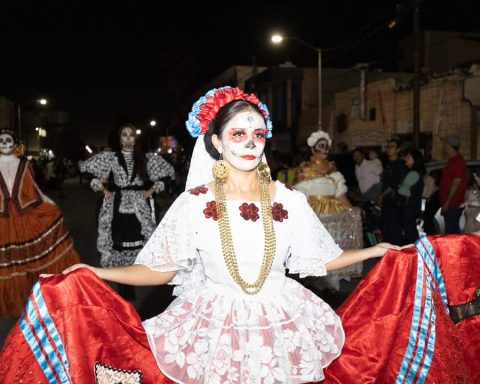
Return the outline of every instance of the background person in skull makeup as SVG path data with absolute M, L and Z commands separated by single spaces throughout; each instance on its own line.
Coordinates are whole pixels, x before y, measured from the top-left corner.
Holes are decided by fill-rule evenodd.
M 143 247 L 153 232 L 156 226 L 153 200 L 152 195 L 165 189 L 164 179 L 168 177 L 173 180 L 175 175 L 173 166 L 156 154 L 144 152 L 136 135 L 136 127 L 131 124 L 124 124 L 118 128 L 114 151 L 104 151 L 79 164 L 81 172 L 87 172 L 94 176 L 89 186 L 95 191 L 102 192 L 104 196 L 98 218 L 98 229 L 97 248 L 101 255 L 100 264 L 105 267 L 114 267 L 130 265 L 134 262 L 138 253 Z M 119 292 L 125 299 L 135 299 L 134 291 L 132 286 L 119 285 Z
M 73 247 L 72 239 L 66 227 L 61 213 L 55 204 L 48 197 L 44 195 L 35 182 L 32 165 L 24 159 L 17 156 L 15 151 L 19 143 L 12 131 L 0 130 L 0 266 L 0 317 L 15 317 L 19 316 L 24 306 L 32 285 L 42 273 L 58 273 L 66 267 L 76 263 L 80 260 Z
M 306 141 L 311 150 L 312 154 L 309 161 L 304 162 L 298 167 L 295 188 L 307 195 L 308 202 L 324 226 L 340 247 L 346 249 L 363 248 L 363 240 L 361 216 L 361 208 L 353 208 L 347 196 L 347 187 L 343 175 L 337 171 L 335 163 L 328 160 L 332 141 L 328 133 L 320 129 L 312 133 Z M 313 285 L 318 291 L 327 288 L 336 291 L 340 290 L 340 280 L 344 279 L 350 281 L 351 277 L 360 277 L 363 269 L 363 263 L 355 263 L 341 269 L 336 270 L 321 278 L 315 277 L 309 279 L 313 281 L 305 281 L 307 286 Z

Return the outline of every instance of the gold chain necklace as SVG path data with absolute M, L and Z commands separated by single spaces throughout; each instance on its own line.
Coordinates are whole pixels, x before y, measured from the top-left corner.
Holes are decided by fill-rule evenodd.
M 257 175 L 257 179 L 259 183 L 260 191 L 262 219 L 265 239 L 264 244 L 264 256 L 257 280 L 253 283 L 246 282 L 240 275 L 239 269 L 234 248 L 228 216 L 225 191 L 224 190 L 224 183 L 218 180 L 215 183 L 215 193 L 216 207 L 223 255 L 227 267 L 232 278 L 246 294 L 253 295 L 257 294 L 262 288 L 270 271 L 275 256 L 276 248 L 276 240 L 272 217 L 272 212 L 268 180 Z

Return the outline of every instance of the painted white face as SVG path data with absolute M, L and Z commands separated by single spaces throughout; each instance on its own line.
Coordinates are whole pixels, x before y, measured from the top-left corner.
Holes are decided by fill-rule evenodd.
M 330 148 L 326 139 L 319 139 L 316 143 L 314 147 L 312 147 L 312 152 L 320 157 L 320 158 L 325 159 L 328 157 L 329 152 Z
M 135 133 L 133 129 L 129 127 L 127 127 L 122 129 L 120 136 L 120 142 L 122 150 L 129 151 L 133 151 L 135 143 L 136 138 Z
M 14 152 L 15 146 L 14 140 L 11 135 L 7 133 L 2 133 L 4 134 L 0 134 L 0 153 L 4 155 L 9 155 Z
M 226 125 L 221 137 L 219 138 L 217 148 L 227 162 L 233 167 L 242 171 L 250 171 L 256 168 L 261 161 L 266 143 L 266 126 L 263 117 L 257 113 L 252 111 L 244 111 L 239 113 L 231 120 Z

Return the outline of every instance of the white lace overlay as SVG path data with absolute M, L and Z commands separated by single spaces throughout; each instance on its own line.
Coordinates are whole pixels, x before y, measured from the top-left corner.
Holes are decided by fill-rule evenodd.
M 118 211 L 123 214 L 134 214 L 141 226 L 141 234 L 144 239 L 149 239 L 155 228 L 155 218 L 150 202 L 145 199 L 143 190 L 138 189 L 144 184 L 139 175 L 134 172 L 134 161 L 133 154 L 128 152 L 102 152 L 79 164 L 80 171 L 90 173 L 94 176 L 90 184 L 93 191 L 98 191 L 104 188 L 103 184 L 110 179 L 120 190 L 113 192 L 113 196 L 120 197 L 120 202 Z M 98 228 L 97 248 L 101 255 L 101 265 L 105 267 L 113 267 L 127 265 L 132 265 L 138 253 L 138 249 L 127 249 L 119 250 L 114 248 L 112 233 L 112 222 L 114 218 L 114 199 L 105 197 L 100 210 Z M 165 187 L 161 179 L 167 177 L 175 178 L 173 166 L 166 161 L 162 157 L 152 153 L 147 153 L 147 170 L 150 181 L 154 183 L 155 190 L 160 191 Z M 138 188 L 128 190 L 129 187 Z
M 323 368 L 339 355 L 344 342 L 344 335 L 340 320 L 328 305 L 301 285 L 285 276 L 285 268 L 302 275 L 325 274 L 325 264 L 339 255 L 341 251 L 317 218 L 300 192 L 288 190 L 279 182 L 274 203 L 285 211 L 274 219 L 277 248 L 271 271 L 261 291 L 255 296 L 245 295 L 230 276 L 223 260 L 217 222 L 209 213 L 207 205 L 214 201 L 213 193 L 205 188 L 196 189 L 195 193 L 184 192 L 174 203 L 135 262 L 159 271 L 179 271 L 171 284 L 177 284 L 175 294 L 180 295 L 165 312 L 143 323 L 154 355 L 160 368 L 165 375 L 179 383 L 297 383 L 323 380 Z M 255 281 L 262 262 L 264 236 L 261 217 L 254 221 L 241 216 L 240 207 L 245 201 L 228 201 L 228 211 L 235 251 L 241 274 L 247 281 Z M 247 202 L 259 206 L 260 202 Z
M 191 291 L 176 299 L 162 315 L 143 322 L 151 347 L 163 372 L 176 381 L 183 383 L 292 383 L 318 381 L 324 378 L 322 369 L 339 356 L 344 339 L 344 335 L 339 318 L 327 304 L 295 281 L 287 278 L 281 294 L 275 295 L 275 300 L 256 301 L 223 295 L 207 288 L 199 292 Z
M 298 211 L 296 215 L 297 220 L 295 238 L 290 248 L 290 256 L 286 262 L 286 266 L 291 274 L 299 274 L 301 278 L 309 276 L 322 276 L 327 274 L 325 264 L 339 256 L 342 251 L 325 228 L 309 205 L 304 195 L 300 193 L 298 197 L 302 202 L 298 205 Z
M 193 243 L 194 236 L 194 232 L 188 217 L 190 213 L 189 201 L 187 193 L 182 193 L 175 201 L 165 215 L 145 246 L 138 255 L 135 264 L 144 264 L 157 271 L 164 272 L 178 271 L 176 275 L 170 284 L 175 285 L 173 294 L 177 296 L 182 294 L 185 291 L 203 285 L 205 275 L 203 269 L 201 262 Z

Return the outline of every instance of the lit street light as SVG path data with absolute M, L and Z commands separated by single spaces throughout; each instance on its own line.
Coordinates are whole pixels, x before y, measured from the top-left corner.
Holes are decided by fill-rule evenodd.
M 48 100 L 44 98 L 40 98 L 42 99 L 38 99 L 37 102 L 42 105 L 44 105 L 44 106 L 48 104 Z
M 38 126 L 34 129 L 37 133 L 38 151 L 38 156 L 42 155 L 41 154 L 42 140 L 41 141 L 42 136 L 43 138 L 47 137 L 47 130 L 43 128 Z
M 156 126 L 156 124 L 157 124 L 155 120 L 151 120 L 150 122 L 150 126 L 153 126 L 151 127 Z
M 136 132 L 137 135 L 140 135 L 142 133 L 141 129 L 137 129 Z
M 310 44 L 296 37 L 292 36 L 283 36 L 279 34 L 274 34 L 271 38 L 271 42 L 275 44 L 279 44 L 283 42 L 283 40 L 290 39 L 294 40 L 307 47 L 316 51 L 318 58 L 318 124 L 318 129 L 322 129 L 322 53 L 321 48 L 317 48 Z

